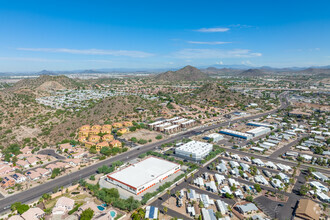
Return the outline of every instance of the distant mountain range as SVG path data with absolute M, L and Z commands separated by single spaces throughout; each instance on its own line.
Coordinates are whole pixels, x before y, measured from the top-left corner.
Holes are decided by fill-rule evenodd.
M 321 74 L 326 74 L 326 75 L 330 73 L 330 65 L 326 66 L 304 67 L 298 67 L 276 68 L 267 66 L 257 67 L 253 67 L 245 65 L 214 65 L 210 67 L 208 66 L 197 67 L 200 71 L 209 75 L 225 75 L 252 76 L 250 75 L 257 76 L 275 74 L 304 74 L 308 75 Z M 58 75 L 81 74 L 155 74 L 167 72 L 175 72 L 181 68 L 156 69 L 130 68 L 106 68 L 104 69 L 90 69 L 82 70 L 62 71 L 58 71 L 44 70 L 37 72 L 0 72 L 0 76 L 4 77 L 13 76 L 27 76 L 50 75 Z M 244 73 L 241 71 L 248 71 Z

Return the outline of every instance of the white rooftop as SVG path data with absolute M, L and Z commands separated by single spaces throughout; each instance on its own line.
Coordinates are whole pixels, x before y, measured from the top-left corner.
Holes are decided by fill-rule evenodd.
M 121 170 L 112 173 L 108 175 L 108 176 L 133 187 L 137 188 L 155 179 L 159 176 L 166 173 L 171 170 L 178 166 L 178 164 L 161 159 L 154 157 L 149 157 L 139 162 Z
M 205 153 L 204 152 L 212 150 L 213 146 L 212 144 L 202 142 L 198 141 L 191 141 L 177 148 L 176 150 L 184 151 L 185 152 L 194 153 L 198 155 L 201 154 Z

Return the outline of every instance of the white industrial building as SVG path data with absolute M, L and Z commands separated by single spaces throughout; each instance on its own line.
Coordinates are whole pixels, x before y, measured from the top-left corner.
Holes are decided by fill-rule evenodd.
M 107 175 L 107 181 L 137 195 L 143 192 L 158 183 L 164 180 L 169 176 L 179 171 L 181 166 L 178 164 L 154 157 L 149 157 L 135 164 L 129 166 L 121 170 L 112 173 Z
M 260 127 L 264 127 L 273 128 L 271 127 L 275 128 L 278 126 L 276 125 L 272 125 L 267 123 L 263 123 L 252 121 L 246 124 L 250 126 Z
M 196 161 L 200 161 L 201 160 L 211 152 L 213 148 L 213 146 L 212 144 L 196 141 L 191 141 L 187 143 L 180 146 L 175 149 L 175 154 L 178 156 Z
M 258 127 L 253 129 L 252 129 L 246 132 L 247 134 L 251 134 L 253 137 L 257 137 L 268 133 L 272 130 L 271 129 L 267 127 Z
M 204 138 L 204 139 L 208 140 L 211 139 L 214 141 L 212 142 L 217 142 L 224 139 L 223 135 L 221 135 L 217 133 L 213 133 L 209 135 Z
M 236 131 L 227 129 L 222 129 L 224 130 L 219 131 L 219 133 L 229 135 L 235 137 L 241 138 L 244 139 L 249 140 L 253 138 L 253 135 L 246 133 Z

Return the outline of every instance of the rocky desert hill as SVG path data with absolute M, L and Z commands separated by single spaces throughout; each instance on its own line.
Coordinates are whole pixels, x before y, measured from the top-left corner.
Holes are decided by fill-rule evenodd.
M 237 75 L 240 75 L 238 76 L 251 77 L 258 77 L 267 75 L 263 70 L 257 69 L 250 69 L 243 71 Z
M 189 65 L 185 67 L 176 71 L 168 71 L 164 73 L 159 74 L 156 76 L 156 80 L 169 81 L 196 81 L 205 80 L 209 79 L 208 75 L 202 72 L 198 69 L 192 66 Z
M 39 92 L 48 92 L 66 89 L 74 89 L 78 87 L 80 85 L 76 81 L 67 77 L 63 75 L 58 76 L 42 75 L 36 78 L 24 79 L 19 81 L 13 85 L 13 87 L 7 89 L 12 92 L 20 93 L 24 92 L 25 93 L 30 92 L 33 94 L 35 94 Z

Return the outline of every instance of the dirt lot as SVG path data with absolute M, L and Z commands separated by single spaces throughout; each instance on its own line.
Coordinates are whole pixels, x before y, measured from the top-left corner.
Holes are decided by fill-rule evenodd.
M 122 137 L 127 140 L 131 139 L 133 137 L 137 138 L 139 141 L 139 139 L 152 140 L 152 142 L 157 141 L 159 141 L 156 138 L 157 135 L 162 135 L 164 139 L 167 136 L 159 132 L 147 130 L 148 129 L 141 129 L 136 131 L 135 132 L 131 132 L 123 135 Z

